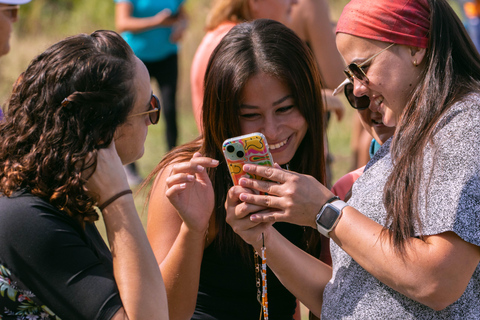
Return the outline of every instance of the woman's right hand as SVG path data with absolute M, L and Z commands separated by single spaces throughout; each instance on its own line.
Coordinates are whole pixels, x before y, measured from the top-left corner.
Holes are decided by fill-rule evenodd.
M 203 233 L 207 230 L 210 217 L 214 209 L 214 191 L 210 180 L 205 168 L 212 168 L 218 166 L 218 160 L 202 156 L 199 152 L 195 153 L 190 161 L 178 163 L 172 166 L 171 174 L 166 180 L 167 187 L 166 196 L 179 213 L 186 227 L 194 231 Z

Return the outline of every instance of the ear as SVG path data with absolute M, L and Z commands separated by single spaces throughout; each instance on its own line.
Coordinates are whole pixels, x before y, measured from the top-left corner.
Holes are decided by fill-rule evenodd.
M 426 53 L 426 49 L 425 48 L 415 47 L 410 47 L 410 51 L 412 59 L 412 63 L 417 64 L 415 65 L 420 65 L 425 57 Z

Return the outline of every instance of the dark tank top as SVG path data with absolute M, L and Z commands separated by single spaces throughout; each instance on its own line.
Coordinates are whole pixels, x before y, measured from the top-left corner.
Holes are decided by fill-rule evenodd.
M 254 265 L 243 258 L 238 247 L 220 254 L 216 238 L 204 251 L 201 267 L 199 288 L 195 312 L 192 319 L 199 320 L 254 320 L 259 319 L 261 306 L 257 300 L 257 292 Z M 296 306 L 296 299 L 279 281 L 271 270 L 267 268 L 267 277 L 269 312 L 269 318 L 276 320 L 292 320 Z M 294 244 L 301 247 L 304 229 L 300 226 L 278 222 L 273 225 L 281 234 Z M 268 260 L 268 246 L 266 255 Z M 252 247 L 252 257 L 254 252 Z

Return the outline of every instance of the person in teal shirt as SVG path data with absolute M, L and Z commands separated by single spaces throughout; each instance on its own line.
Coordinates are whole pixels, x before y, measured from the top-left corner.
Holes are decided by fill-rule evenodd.
M 115 9 L 115 22 L 117 30 L 131 47 L 136 55 L 146 66 L 152 79 L 156 80 L 160 89 L 161 95 L 162 108 L 166 123 L 166 137 L 169 150 L 176 146 L 178 133 L 176 111 L 176 93 L 178 73 L 178 43 L 187 25 L 187 17 L 183 5 L 184 0 L 114 0 L 116 4 Z M 139 184 L 142 180 L 137 171 L 134 163 L 125 168 L 131 184 Z

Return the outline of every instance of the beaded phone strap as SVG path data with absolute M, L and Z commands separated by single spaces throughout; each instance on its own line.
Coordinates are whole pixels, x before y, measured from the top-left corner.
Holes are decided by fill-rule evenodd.
M 259 320 L 261 320 L 263 315 L 264 320 L 268 320 L 268 307 L 267 284 L 266 261 L 266 250 L 264 242 L 264 235 L 262 232 L 262 241 L 263 241 L 260 256 L 257 251 L 256 250 L 254 255 L 255 259 L 256 282 L 257 290 L 257 299 L 262 307 L 260 311 L 260 315 Z M 262 261 L 261 266 L 258 260 L 259 255 Z

